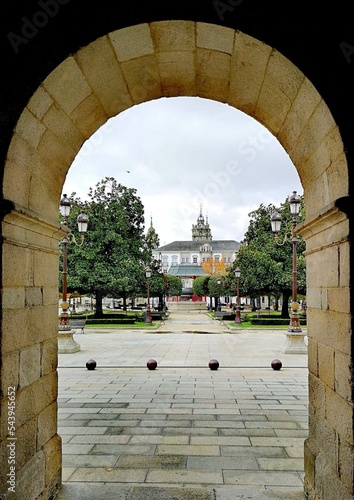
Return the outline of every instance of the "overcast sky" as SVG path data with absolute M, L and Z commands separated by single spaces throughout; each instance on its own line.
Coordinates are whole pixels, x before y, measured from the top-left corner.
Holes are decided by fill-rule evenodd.
M 208 218 L 214 240 L 225 239 L 242 240 L 249 223 L 249 213 L 263 204 L 281 205 L 294 189 L 302 196 L 303 191 L 297 172 L 289 157 L 280 144 L 265 128 L 247 115 L 225 104 L 200 98 L 181 97 L 177 98 L 163 98 L 132 107 L 106 123 L 84 144 L 70 168 L 62 192 L 69 195 L 74 191 L 82 199 L 86 199 L 89 189 L 107 176 L 113 177 L 124 186 L 135 188 L 145 208 L 145 224 L 147 230 L 151 219 L 160 239 L 161 245 L 177 240 L 191 240 L 191 226 L 196 222 L 201 206 L 204 215 Z

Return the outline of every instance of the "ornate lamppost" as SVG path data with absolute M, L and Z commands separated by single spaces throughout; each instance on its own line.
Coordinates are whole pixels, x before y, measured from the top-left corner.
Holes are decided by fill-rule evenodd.
M 87 230 L 88 218 L 86 214 L 82 213 L 77 217 L 78 229 L 81 235 L 81 243 L 77 242 L 74 235 L 70 232 L 60 241 L 63 246 L 63 259 L 62 282 L 62 293 L 61 312 L 59 320 L 58 337 L 58 353 L 74 353 L 80 351 L 80 346 L 73 338 L 73 332 L 70 325 L 68 311 L 69 305 L 67 299 L 67 246 L 70 239 L 75 245 L 80 246 L 84 243 L 84 234 Z M 60 202 L 59 210 L 64 219 L 62 224 L 67 227 L 71 206 L 70 202 L 65 193 Z
M 164 286 L 163 291 L 159 298 L 159 307 L 160 311 L 164 311 L 165 309 L 165 278 L 163 268 L 162 254 L 163 253 L 159 252 L 159 272 L 161 277 L 163 281 Z
M 277 245 L 283 245 L 288 241 L 292 246 L 292 302 L 290 306 L 291 310 L 290 319 L 290 323 L 286 334 L 287 338 L 286 344 L 284 350 L 285 353 L 292 353 L 296 354 L 307 353 L 307 347 L 304 340 L 306 334 L 302 331 L 298 314 L 299 304 L 297 301 L 297 246 L 298 240 L 295 234 L 295 227 L 297 223 L 297 219 L 300 209 L 300 198 L 296 191 L 293 192 L 289 199 L 290 210 L 292 215 L 292 227 L 291 232 L 285 235 L 282 242 L 279 241 L 279 233 L 282 219 L 280 214 L 278 212 L 274 212 L 271 216 L 271 224 L 272 230 L 275 236 L 275 241 Z
M 235 324 L 239 325 L 240 323 L 241 325 L 240 308 L 240 294 L 239 289 L 240 277 L 241 273 L 239 268 L 236 268 L 235 272 L 235 276 L 237 281 L 237 288 L 236 305 Z
M 153 323 L 152 322 L 151 312 L 150 305 L 150 285 L 151 271 L 150 267 L 147 267 L 145 272 L 147 281 L 147 301 L 146 318 L 145 322 L 149 324 Z

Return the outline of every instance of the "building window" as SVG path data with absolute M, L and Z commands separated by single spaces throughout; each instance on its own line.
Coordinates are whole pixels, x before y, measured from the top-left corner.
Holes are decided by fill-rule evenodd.
M 198 263 L 198 257 L 197 256 L 193 256 L 193 263 L 196 264 Z
M 216 255 L 215 258 L 215 263 L 219 263 L 220 261 L 220 256 Z
M 177 265 L 178 263 L 178 257 L 175 255 L 173 255 L 172 258 L 172 265 Z

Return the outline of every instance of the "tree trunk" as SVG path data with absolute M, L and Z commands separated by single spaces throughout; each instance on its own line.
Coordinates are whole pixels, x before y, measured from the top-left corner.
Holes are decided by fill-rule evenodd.
M 283 299 L 282 308 L 281 317 L 285 318 L 289 318 L 289 309 L 288 305 L 289 299 L 291 295 L 291 290 L 287 290 L 289 291 L 283 292 Z
M 103 292 L 99 291 L 95 293 L 96 303 L 96 308 L 95 317 L 98 318 L 103 318 L 103 307 L 102 302 L 103 296 Z

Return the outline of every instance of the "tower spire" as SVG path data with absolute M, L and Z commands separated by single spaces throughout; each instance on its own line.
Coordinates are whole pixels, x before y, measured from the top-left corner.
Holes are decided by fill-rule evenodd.
M 208 221 L 208 217 L 205 222 L 205 220 L 202 211 L 202 205 L 200 205 L 200 213 L 197 219 L 197 224 L 192 224 L 192 240 L 197 241 L 208 241 L 212 240 L 211 230 L 210 229 Z

